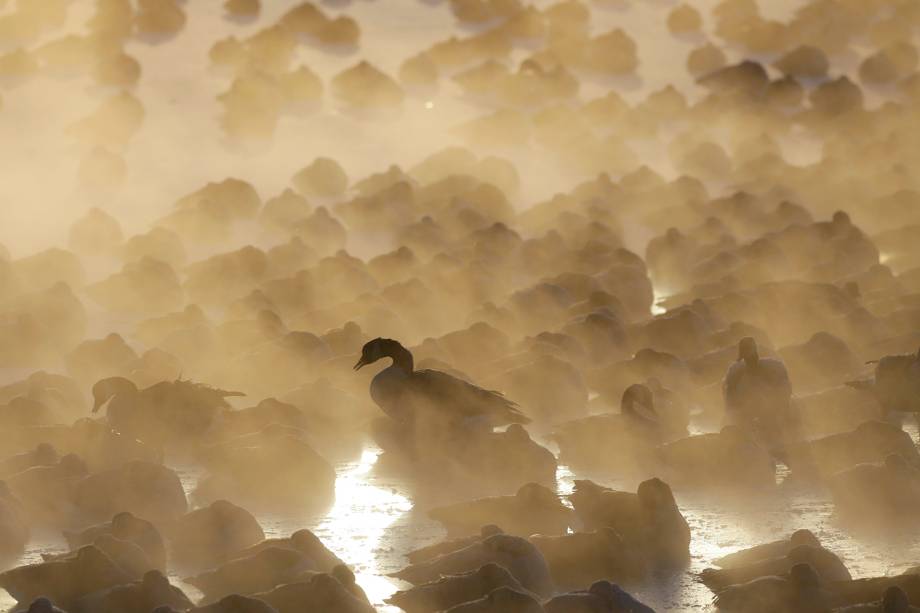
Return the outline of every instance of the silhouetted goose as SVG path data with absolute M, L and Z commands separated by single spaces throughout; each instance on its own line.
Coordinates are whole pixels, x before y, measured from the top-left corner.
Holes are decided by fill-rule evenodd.
M 451 607 L 444 613 L 543 613 L 544 609 L 536 598 L 527 593 L 518 591 L 506 586 L 495 589 L 485 597 Z
M 164 381 L 140 390 L 135 383 L 120 376 L 99 380 L 92 388 L 94 403 L 92 411 L 96 412 L 106 405 L 107 420 L 113 429 L 145 441 L 162 444 L 172 433 L 182 436 L 201 434 L 210 426 L 220 410 L 230 408 L 226 398 L 245 395 L 241 393 L 216 389 L 206 385 L 184 380 Z
M 25 565 L 0 573 L 0 586 L 19 603 L 29 603 L 41 596 L 45 596 L 66 609 L 70 609 L 77 599 L 89 594 L 130 582 L 131 578 L 112 561 L 107 555 L 94 546 L 90 545 L 80 549 L 75 556 L 64 560 Z
M 494 563 L 488 563 L 474 570 L 459 574 L 443 576 L 438 580 L 395 593 L 387 602 L 410 613 L 429 613 L 445 610 L 457 605 L 484 597 L 499 587 L 509 587 L 517 591 L 526 592 L 517 579 L 505 568 Z
M 874 379 L 863 381 L 855 381 L 847 382 L 848 385 L 857 389 L 865 389 L 873 391 L 884 412 L 893 411 L 920 412 L 920 349 L 914 354 L 892 355 L 882 357 L 877 361 L 874 373 Z
M 189 613 L 277 613 L 276 609 L 261 600 L 235 594 L 225 597 L 219 601 L 206 606 L 189 609 Z M 173 613 L 173 609 L 162 610 L 159 608 L 153 611 L 153 613 Z
M 797 546 L 804 545 L 821 546 L 820 542 L 811 530 L 801 529 L 793 532 L 789 538 L 779 540 L 754 546 L 726 555 L 715 560 L 714 564 L 722 568 L 734 568 L 784 556 Z
M 913 574 L 904 574 L 895 576 L 871 577 L 829 584 L 829 588 L 839 597 L 839 606 L 860 606 L 883 601 L 893 588 L 900 590 L 908 597 L 908 601 L 915 602 L 920 601 L 920 576 Z M 898 598 L 892 597 L 896 603 Z
M 413 564 L 395 573 L 388 575 L 416 585 L 426 584 L 437 580 L 444 575 L 454 575 L 469 572 L 490 563 L 494 563 L 507 569 L 524 588 L 545 597 L 553 593 L 553 584 L 549 569 L 543 556 L 537 548 L 526 539 L 504 534 L 496 534 L 469 546 L 418 564 Z
M 746 583 L 731 586 L 721 591 L 714 599 L 714 603 L 721 611 L 751 613 L 806 613 L 828 610 L 832 599 L 831 594 L 822 588 L 820 578 L 813 568 L 807 564 L 797 564 L 792 568 L 787 576 L 765 576 Z
M 147 571 L 156 570 L 148 555 L 137 544 L 124 540 L 118 539 L 109 534 L 100 534 L 91 544 L 107 555 L 115 564 L 133 579 L 140 579 Z M 79 554 L 78 550 L 64 553 L 42 553 L 41 558 L 46 562 L 65 560 L 75 557 Z
M 399 422 L 410 422 L 419 405 L 441 412 L 450 418 L 468 419 L 473 418 L 487 418 L 491 426 L 498 426 L 514 423 L 526 424 L 530 421 L 518 408 L 515 403 L 507 399 L 499 392 L 484 389 L 446 373 L 434 370 L 415 370 L 412 353 L 395 340 L 375 338 L 364 345 L 361 358 L 355 365 L 355 371 L 386 357 L 393 359 L 392 364 L 374 377 L 370 389 L 372 399 L 388 415 Z
M 605 580 L 601 580 L 593 583 L 587 590 L 581 590 L 559 595 L 546 602 L 544 606 L 547 613 L 579 613 L 587 611 L 601 613 L 654 613 L 653 609 L 641 602 L 617 585 Z
M 330 573 L 338 566 L 344 564 L 314 533 L 306 529 L 302 529 L 295 532 L 290 537 L 266 539 L 256 544 L 241 550 L 233 555 L 233 559 L 242 559 L 256 555 L 265 549 L 274 548 L 290 549 L 299 553 L 310 561 L 310 565 L 313 570 Z
M 205 602 L 211 602 L 235 593 L 245 595 L 268 591 L 279 585 L 295 582 L 300 572 L 311 568 L 312 564 L 304 555 L 296 550 L 268 547 L 249 557 L 236 559 L 204 573 L 184 579 L 184 582 L 197 588 L 203 593 Z
M 641 475 L 654 474 L 657 460 L 656 446 L 662 443 L 662 429 L 651 389 L 644 384 L 634 384 L 625 389 L 621 399 L 621 413 L 609 413 L 594 415 L 560 424 L 552 436 L 559 446 L 560 456 L 569 465 L 588 470 L 606 470 L 615 465 L 618 470 Z
M 151 570 L 139 580 L 114 586 L 88 594 L 75 602 L 71 609 L 76 613 L 144 613 L 160 606 L 169 606 L 181 612 L 193 607 L 192 601 L 178 588 L 170 584 L 169 580 L 159 571 Z
M 415 564 L 427 561 L 463 548 L 476 543 L 495 534 L 502 534 L 503 530 L 499 527 L 495 525 L 490 524 L 482 527 L 479 534 L 451 539 L 443 541 L 424 547 L 409 552 L 405 555 L 411 564 Z
M 770 358 L 760 358 L 756 342 L 752 337 L 745 337 L 739 343 L 739 351 L 738 360 L 731 365 L 723 382 L 723 395 L 728 418 L 755 424 L 770 437 L 777 435 L 789 422 L 789 412 L 792 390 L 786 367 L 781 361 Z
M 789 572 L 791 568 L 797 564 L 806 563 L 812 566 L 823 581 L 848 581 L 853 578 L 838 556 L 823 547 L 811 545 L 799 545 L 791 550 L 784 556 L 726 569 L 706 568 L 700 574 L 700 580 L 711 590 L 718 592 L 729 586 L 748 582 L 760 577 L 780 575 Z
M 833 609 L 838 613 L 917 613 L 920 609 L 916 607 L 911 606 L 908 596 L 902 588 L 898 586 L 891 586 L 885 592 L 881 601 L 864 604 L 854 605 Z
M 63 610 L 57 607 L 46 597 L 38 597 L 29 606 L 26 613 L 65 613 Z
M 72 551 L 94 543 L 100 536 L 109 535 L 117 539 L 133 543 L 140 547 L 157 569 L 164 571 L 166 567 L 166 550 L 164 541 L 158 529 L 149 521 L 136 517 L 132 513 L 126 511 L 115 514 L 111 521 L 93 526 L 78 532 L 63 531 L 63 535 Z

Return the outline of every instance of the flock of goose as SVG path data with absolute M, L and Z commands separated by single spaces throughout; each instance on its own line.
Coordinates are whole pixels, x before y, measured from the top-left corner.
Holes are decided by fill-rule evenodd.
M 687 52 L 679 59 L 694 91 L 671 85 L 636 99 L 648 56 L 643 32 L 597 24 L 638 11 L 629 0 L 454 0 L 420 3 L 414 11 L 451 14 L 460 32 L 416 51 L 395 67 L 377 66 L 351 2 L 287 2 L 280 17 L 267 0 L 228 0 L 221 5 L 229 34 L 211 43 L 208 62 L 228 87 L 212 103 L 225 146 L 260 157 L 289 122 L 324 113 L 398 125 L 407 105 L 447 95 L 477 113 L 440 136 L 433 153 L 409 166 L 384 161 L 376 173 L 355 178 L 346 159 L 318 156 L 289 177 L 285 188 L 265 198 L 257 177 L 229 177 L 197 186 L 141 228 L 113 203 L 136 171 L 128 162 L 150 116 L 138 89 L 147 69 L 131 50 L 145 46 L 169 47 L 200 9 L 185 0 L 0 0 L 0 105 L 32 81 L 88 79 L 99 106 L 67 129 L 80 197 L 99 202 L 71 224 L 65 243 L 23 254 L 0 247 L 0 588 L 29 613 L 367 613 L 390 606 L 411 613 L 642 613 L 693 609 L 679 595 L 653 596 L 686 576 L 712 592 L 712 607 L 727 613 L 907 612 L 920 610 L 920 566 L 867 577 L 807 509 L 767 543 L 734 543 L 705 569 L 695 567 L 698 527 L 688 520 L 688 500 L 708 500 L 726 530 L 737 505 L 782 504 L 803 493 L 822 499 L 847 538 L 912 543 L 920 520 L 920 456 L 915 438 L 920 395 L 920 185 L 917 176 L 920 6 L 915 0 L 807 0 L 782 19 L 765 16 L 755 0 L 655 1 L 644 7 Z M 341 499 L 342 468 L 369 450 L 378 458 L 371 471 L 405 485 L 416 518 L 438 525 L 441 538 L 411 526 L 397 548 L 339 552 L 316 534 L 317 520 Z M 354 564 L 381 557 L 399 561 L 390 595 L 367 591 Z M 569 188 L 531 196 L 544 179 L 522 170 L 534 156 L 547 161 Z M 303 49 L 332 58 L 366 57 L 328 78 L 300 60 Z M 92 9 L 77 34 L 67 30 L 71 12 Z M 299 518 L 295 531 L 278 534 L 277 517 Z M 819 151 L 809 162 L 796 153 L 806 141 Z M 335 110 L 324 110 L 326 81 Z

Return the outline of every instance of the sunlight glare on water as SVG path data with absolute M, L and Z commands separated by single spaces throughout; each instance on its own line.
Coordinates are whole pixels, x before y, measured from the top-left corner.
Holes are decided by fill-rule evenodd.
M 359 461 L 340 468 L 336 484 L 336 502 L 314 531 L 341 559 L 353 567 L 358 583 L 362 586 L 373 603 L 379 605 L 398 588 L 396 584 L 385 576 L 385 571 L 378 562 L 382 554 L 389 553 L 391 549 L 384 541 L 390 527 L 402 516 L 413 509 L 412 501 L 392 487 L 385 487 L 377 483 L 372 473 L 381 451 L 374 449 L 365 449 Z

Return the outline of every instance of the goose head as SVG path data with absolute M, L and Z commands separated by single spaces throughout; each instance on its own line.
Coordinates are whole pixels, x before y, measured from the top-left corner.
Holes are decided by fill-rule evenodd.
M 32 602 L 27 611 L 27 613 L 57 613 L 61 610 L 54 606 L 50 599 L 43 597 L 39 597 Z
M 897 586 L 891 586 L 885 592 L 882 601 L 882 611 L 885 613 L 908 613 L 910 610 L 910 603 L 907 595 L 901 587 Z
M 392 358 L 395 364 L 411 372 L 413 368 L 413 360 L 410 352 L 406 349 L 397 341 L 379 337 L 367 342 L 363 347 L 361 357 L 355 365 L 354 370 L 358 370 L 383 358 L 388 357 Z
M 813 532 L 807 529 L 800 529 L 793 532 L 790 538 L 790 541 L 793 546 L 808 545 L 819 547 L 821 546 L 820 542 Z
M 749 366 L 756 366 L 759 361 L 759 356 L 756 341 L 751 337 L 744 337 L 739 342 L 739 350 L 738 359 L 743 361 Z
M 632 384 L 625 390 L 621 399 L 621 412 L 632 417 L 638 417 L 645 421 L 654 422 L 658 422 L 658 416 L 655 409 L 653 393 L 649 387 L 643 384 Z
M 124 394 L 130 394 L 138 392 L 137 387 L 132 381 L 123 377 L 111 377 L 99 381 L 93 386 L 92 391 L 94 402 L 92 412 L 96 412 L 106 404 L 110 400 L 117 395 Z

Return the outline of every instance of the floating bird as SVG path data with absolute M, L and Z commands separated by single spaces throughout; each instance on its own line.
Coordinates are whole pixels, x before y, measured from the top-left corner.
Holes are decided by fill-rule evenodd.
M 761 544 L 726 555 L 715 560 L 714 564 L 722 568 L 732 568 L 744 566 L 787 555 L 794 548 L 801 545 L 811 545 L 817 547 L 822 545 L 813 532 L 807 529 L 801 529 L 793 532 L 788 538 Z
M 920 348 L 915 354 L 891 355 L 880 358 L 875 364 L 874 379 L 847 382 L 848 386 L 858 389 L 864 389 L 873 391 L 884 412 L 895 411 L 920 413 Z
M 796 564 L 789 572 L 788 576 L 765 576 L 746 583 L 731 586 L 719 592 L 713 602 L 721 611 L 735 611 L 747 613 L 804 613 L 810 611 L 827 611 L 832 596 L 822 587 L 820 577 L 809 564 Z
M 396 592 L 387 602 L 411 613 L 428 613 L 445 610 L 457 605 L 484 597 L 499 587 L 509 587 L 520 592 L 527 592 L 506 568 L 494 563 L 488 563 L 476 569 L 464 573 L 445 575 L 435 581 L 414 587 L 408 590 Z
M 582 590 L 559 595 L 546 602 L 544 606 L 547 613 L 578 613 L 582 611 L 621 613 L 654 613 L 654 610 L 638 600 L 617 585 L 605 580 L 601 580 L 593 583 L 587 590 Z
M 728 419 L 747 423 L 770 439 L 778 436 L 791 424 L 790 411 L 792 390 L 786 366 L 780 360 L 759 357 L 756 341 L 751 337 L 745 337 L 739 341 L 739 349 L 738 360 L 731 365 L 723 382 L 723 395 Z
M 94 403 L 92 412 L 97 412 L 106 405 L 107 419 L 113 429 L 145 441 L 161 445 L 173 435 L 187 436 L 204 433 L 221 410 L 229 407 L 226 398 L 245 395 L 239 392 L 226 391 L 186 380 L 164 381 L 141 390 L 133 381 L 120 377 L 101 379 L 92 388 Z
M 781 575 L 788 572 L 795 564 L 807 563 L 813 567 L 823 581 L 847 581 L 853 578 L 838 556 L 823 547 L 811 545 L 799 545 L 791 550 L 784 556 L 726 569 L 706 568 L 700 574 L 701 582 L 716 593 L 730 586 L 745 583 L 760 577 Z
M 494 590 L 482 598 L 457 605 L 449 609 L 444 613 L 542 613 L 544 609 L 540 605 L 539 601 L 529 594 L 504 586 Z
M 836 613 L 917 613 L 920 609 L 911 606 L 908 596 L 902 588 L 898 586 L 891 586 L 885 591 L 881 601 L 865 604 L 854 605 L 835 609 Z
M 374 377 L 370 390 L 372 399 L 389 416 L 399 422 L 408 423 L 413 419 L 420 408 L 439 412 L 450 420 L 487 420 L 492 427 L 515 423 L 526 424 L 530 421 L 519 409 L 515 403 L 507 399 L 499 392 L 484 389 L 447 373 L 428 369 L 415 371 L 412 353 L 393 339 L 375 338 L 364 345 L 361 357 L 354 367 L 355 371 L 386 357 L 392 358 L 392 364 Z

